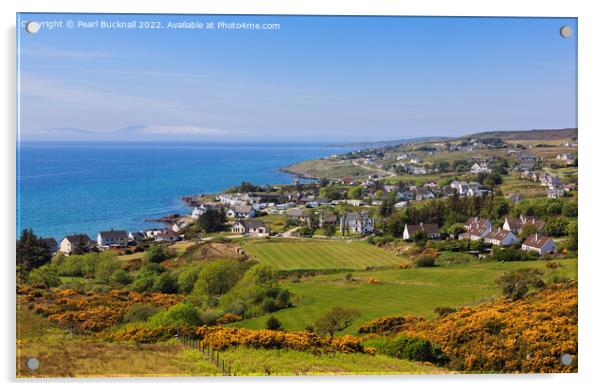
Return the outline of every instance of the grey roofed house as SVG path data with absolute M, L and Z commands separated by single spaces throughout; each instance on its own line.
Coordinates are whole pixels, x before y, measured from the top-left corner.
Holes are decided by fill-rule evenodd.
M 308 213 L 308 211 L 304 209 L 294 208 L 290 208 L 292 209 L 287 209 L 285 213 L 288 217 L 292 217 L 302 219 L 307 217 Z
M 247 219 L 245 220 L 240 220 L 236 221 L 232 227 L 232 232 L 240 234 L 261 235 L 266 235 L 270 233 L 264 222 L 254 219 Z
M 52 237 L 48 237 L 46 238 L 41 238 L 42 242 L 48 246 L 52 253 L 58 251 L 59 246 L 57 241 Z
M 100 231 L 99 234 L 100 235 L 105 239 L 114 239 L 114 240 L 126 238 L 128 237 L 127 232 L 123 230 L 110 230 L 108 231 Z
M 123 230 L 114 230 L 112 229 L 108 231 L 100 231 L 97 236 L 97 242 L 98 246 L 104 247 L 119 246 L 127 246 L 129 238 L 127 232 Z
M 90 242 L 92 241 L 88 235 L 86 234 L 75 234 L 73 235 L 68 235 L 63 239 L 66 239 L 72 243 L 79 241 L 83 241 Z
M 155 236 L 155 241 L 172 242 L 178 241 L 181 239 L 179 234 L 169 229 L 167 229 L 162 232 L 157 233 Z
M 87 234 L 76 234 L 72 235 L 68 235 L 64 237 L 60 243 L 59 247 L 59 251 L 66 254 L 70 254 L 74 250 L 74 246 L 80 243 L 85 243 L 86 249 L 90 247 L 93 242 Z
M 252 219 L 248 219 L 250 220 L 241 220 L 240 222 L 245 228 L 250 229 L 264 228 L 266 227 L 263 221 Z

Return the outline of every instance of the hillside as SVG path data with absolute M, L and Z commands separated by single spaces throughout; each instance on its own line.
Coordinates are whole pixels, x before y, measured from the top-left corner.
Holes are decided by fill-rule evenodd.
M 489 131 L 472 134 L 458 138 L 459 140 L 468 139 L 499 138 L 507 141 L 516 140 L 541 140 L 543 141 L 548 140 L 571 139 L 577 138 L 578 134 L 578 129 L 574 128 L 567 128 L 565 129 L 543 129 L 523 131 Z

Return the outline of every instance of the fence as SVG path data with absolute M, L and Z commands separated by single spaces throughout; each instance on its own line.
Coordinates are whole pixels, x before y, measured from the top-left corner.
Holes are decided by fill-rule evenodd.
M 212 349 L 209 345 L 203 344 L 200 340 L 196 339 L 186 338 L 181 338 L 180 340 L 183 345 L 189 348 L 195 349 L 200 351 L 208 360 L 220 370 L 224 376 L 235 376 L 231 369 L 231 366 L 226 364 L 224 360 L 220 358 L 219 351 Z

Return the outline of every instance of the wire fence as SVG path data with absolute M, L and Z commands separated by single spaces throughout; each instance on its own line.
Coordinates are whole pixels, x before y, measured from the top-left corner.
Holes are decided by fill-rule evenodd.
M 201 340 L 189 338 L 180 338 L 181 343 L 186 347 L 200 351 L 205 357 L 208 360 L 220 370 L 224 376 L 236 376 L 232 371 L 231 365 L 227 365 L 224 359 L 220 357 L 219 351 L 212 348 L 208 345 L 201 342 Z

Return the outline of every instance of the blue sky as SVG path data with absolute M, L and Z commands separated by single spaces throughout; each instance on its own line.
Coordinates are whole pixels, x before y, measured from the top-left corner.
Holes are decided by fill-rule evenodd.
M 116 140 L 120 139 L 230 141 L 353 141 L 386 140 L 426 136 L 452 136 L 487 130 L 518 130 L 576 127 L 576 23 L 576 19 L 496 18 L 346 17 L 91 15 L 21 14 L 21 20 L 51 21 L 159 21 L 164 26 L 171 21 L 279 23 L 279 30 L 103 29 L 42 29 L 35 35 L 20 29 L 18 35 L 20 75 L 20 136 L 26 140 Z M 562 25 L 572 25 L 575 36 L 565 40 L 558 32 Z

